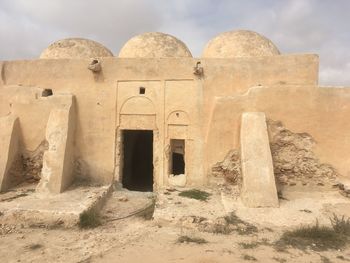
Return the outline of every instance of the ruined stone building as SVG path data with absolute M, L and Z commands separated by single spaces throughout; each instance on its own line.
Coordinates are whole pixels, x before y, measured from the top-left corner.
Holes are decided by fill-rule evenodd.
M 118 183 L 129 190 L 154 191 L 164 186 L 202 187 L 207 185 L 214 176 L 239 177 L 242 181 L 242 196 L 248 206 L 278 206 L 275 182 L 287 184 L 305 183 L 309 180 L 319 183 L 335 177 L 350 177 L 350 89 L 342 87 L 318 87 L 319 56 L 312 54 L 282 54 L 272 42 L 259 34 L 249 31 L 233 31 L 220 34 L 207 43 L 200 58 L 193 58 L 185 44 L 173 36 L 161 33 L 146 33 L 128 40 L 118 54 L 114 54 L 105 47 L 91 40 L 74 38 L 57 41 L 44 50 L 36 60 L 0 61 L 0 190 L 5 191 L 26 180 L 37 184 L 36 191 L 62 193 L 76 180 L 85 180 L 98 184 Z M 226 164 L 230 160 L 238 164 L 236 168 Z

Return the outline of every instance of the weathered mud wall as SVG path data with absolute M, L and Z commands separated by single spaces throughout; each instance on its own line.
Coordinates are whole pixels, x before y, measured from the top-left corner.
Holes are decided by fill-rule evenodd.
M 287 185 L 292 186 L 297 184 L 306 185 L 332 185 L 336 184 L 336 180 L 339 175 L 336 169 L 329 164 L 321 162 L 313 150 L 317 143 L 312 136 L 306 133 L 294 133 L 286 128 L 280 121 L 268 120 L 267 122 L 269 135 L 271 152 L 273 161 L 274 173 L 276 179 L 276 183 L 280 185 Z M 230 150 L 222 161 L 215 164 L 211 170 L 211 175 L 215 178 L 222 178 L 229 184 L 241 186 L 241 167 L 239 150 Z
M 41 178 L 41 173 L 43 165 L 43 158 L 44 150 L 45 152 L 48 148 L 48 144 L 46 140 L 45 140 L 33 151 L 23 150 L 22 157 L 23 172 L 25 180 L 30 183 L 34 183 L 39 181 Z
M 25 180 L 24 175 L 23 163 L 23 159 L 22 155 L 18 154 L 13 162 L 9 171 L 9 176 L 8 174 L 9 180 L 9 184 L 10 188 L 17 185 L 21 183 Z
M 336 170 L 329 164 L 321 163 L 313 150 L 314 146 L 318 143 L 312 138 L 312 136 L 306 133 L 294 133 L 283 126 L 282 122 L 269 120 L 268 125 L 270 141 L 270 145 L 273 161 L 275 176 L 278 183 L 285 185 L 293 185 L 300 183 L 304 185 L 311 184 L 316 184 L 321 185 L 329 183 L 333 184 L 338 174 Z
M 309 133 L 316 142 L 312 148 L 320 163 L 330 164 L 343 176 L 350 178 L 350 155 L 349 151 L 350 147 L 350 88 L 323 88 L 304 86 L 299 86 L 279 85 L 281 86 L 263 87 L 252 87 L 246 94 L 223 97 L 217 97 L 216 102 L 211 114 L 208 117 L 210 121 L 205 140 L 206 144 L 206 158 L 209 172 L 218 161 L 222 161 L 229 150 L 239 148 L 240 119 L 243 112 L 264 112 L 268 118 L 275 120 L 281 120 L 287 128 L 295 133 Z
M 110 182 L 113 178 L 114 170 L 117 165 L 115 155 L 116 129 L 118 125 L 117 109 L 121 106 L 119 88 L 121 82 L 132 96 L 139 96 L 138 91 L 139 86 L 148 88 L 144 97 L 150 97 L 154 94 L 153 102 L 157 109 L 157 121 L 163 125 L 158 125 L 159 142 L 166 143 L 167 124 L 170 128 L 170 135 L 172 131 L 172 123 L 163 123 L 162 119 L 166 120 L 167 116 L 159 113 L 169 114 L 174 110 L 189 111 L 187 154 L 189 158 L 186 164 L 193 175 L 188 182 L 199 185 L 205 181 L 201 166 L 206 163 L 202 156 L 205 152 L 202 134 L 207 132 L 202 129 L 207 129 L 208 121 L 207 117 L 211 114 L 213 98 L 217 96 L 227 96 L 247 91 L 252 85 L 297 84 L 316 84 L 318 71 L 318 57 L 314 55 L 283 55 L 270 57 L 226 59 L 200 59 L 205 74 L 200 78 L 193 73 L 193 68 L 199 60 L 194 58 L 132 59 L 108 58 L 100 59 L 101 70 L 97 75 L 88 69 L 90 59 L 46 59 L 27 61 L 8 61 L 3 69 L 4 82 L 0 82 L 0 87 L 13 85 L 34 86 L 52 90 L 54 94 L 61 93 L 70 93 L 75 95 L 77 101 L 76 140 L 75 149 L 76 158 L 80 160 L 76 168 L 81 176 L 87 176 L 100 182 Z M 29 150 L 34 150 L 44 137 L 44 129 L 38 128 L 32 131 L 33 113 L 28 108 L 37 109 L 28 103 L 17 103 L 10 105 L 7 100 L 0 97 L 0 116 L 16 110 L 22 119 L 24 142 Z M 44 127 L 47 121 L 49 111 L 45 110 L 35 115 L 35 122 Z M 165 173 L 167 166 L 162 164 L 163 157 L 158 157 L 159 174 Z M 157 148 L 159 153 L 163 151 L 164 145 L 159 144 Z M 222 159 L 229 149 L 225 149 L 223 154 L 216 162 Z M 153 89 L 151 82 L 156 82 L 160 84 Z M 197 91 L 190 94 L 190 90 Z
M 225 157 L 223 161 L 217 163 L 212 167 L 211 176 L 219 178 L 224 178 L 227 183 L 236 185 L 240 185 L 241 183 L 241 166 L 240 155 L 238 150 L 230 150 Z

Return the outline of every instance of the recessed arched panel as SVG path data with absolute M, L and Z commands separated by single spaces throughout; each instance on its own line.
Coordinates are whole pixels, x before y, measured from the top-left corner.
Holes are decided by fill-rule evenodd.
M 188 115 L 185 111 L 177 110 L 179 111 L 174 111 L 169 114 L 167 120 L 167 136 L 168 138 L 177 139 L 188 139 L 189 135 L 189 130 L 188 128 L 190 124 L 190 121 Z
M 119 124 L 121 129 L 142 130 L 153 130 L 157 129 L 156 120 L 156 111 L 154 105 L 150 99 L 145 97 L 132 97 L 125 101 L 121 108 L 119 116 Z
M 175 125 L 190 125 L 190 121 L 188 115 L 185 111 L 177 110 L 179 111 L 174 111 L 168 115 L 167 124 L 170 125 L 170 124 Z
M 156 111 L 154 105 L 151 100 L 145 97 L 132 97 L 125 101 L 121 108 L 120 113 L 121 114 L 126 114 L 131 115 L 129 114 L 146 115 L 155 115 Z

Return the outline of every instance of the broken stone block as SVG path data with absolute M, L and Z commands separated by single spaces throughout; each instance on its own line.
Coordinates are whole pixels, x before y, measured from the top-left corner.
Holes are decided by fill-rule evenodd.
M 242 180 L 243 180 L 241 197 L 244 204 L 249 207 L 278 207 L 279 205 L 272 160 L 267 130 L 265 114 L 261 112 L 250 112 L 242 114 L 241 135 L 241 152 L 242 174 Z
M 170 174 L 168 178 L 168 181 L 169 185 L 173 186 L 182 187 L 186 186 L 186 176 L 185 174 L 181 174 L 177 175 Z
M 49 145 L 48 151 L 45 151 L 43 158 L 43 166 L 41 179 L 37 187 L 37 191 L 41 192 L 60 193 L 64 191 L 73 181 L 74 161 L 74 147 L 75 117 L 73 100 L 73 96 L 69 95 L 65 95 L 67 98 L 67 104 L 60 108 L 54 109 L 51 111 L 48 122 L 46 132 L 46 139 Z
M 0 192 L 5 191 L 11 187 L 21 182 L 22 178 L 20 166 L 19 140 L 19 134 L 20 134 L 18 117 L 11 115 L 4 117 L 0 118 L 0 147 L 1 151 L 0 158 Z

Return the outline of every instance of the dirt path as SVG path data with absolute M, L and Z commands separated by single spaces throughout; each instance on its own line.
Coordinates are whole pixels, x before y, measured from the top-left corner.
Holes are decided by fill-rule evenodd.
M 280 235 L 280 230 L 272 232 L 266 231 L 259 231 L 257 235 L 241 236 L 236 234 L 230 235 L 224 235 L 205 233 L 187 230 L 171 227 L 165 227 L 159 228 L 151 224 L 147 226 L 147 232 L 135 239 L 131 239 L 120 247 L 115 247 L 97 256 L 91 257 L 88 262 L 152 262 L 156 263 L 166 262 L 217 263 L 248 262 L 252 261 L 265 262 L 333 262 L 346 262 L 342 258 L 350 261 L 350 247 L 343 251 L 333 251 L 317 252 L 309 250 L 305 251 L 301 251 L 296 249 L 289 249 L 283 252 L 279 252 L 271 245 Z M 180 236 L 199 237 L 209 242 L 205 244 L 187 243 L 178 243 L 176 242 Z M 255 244 L 256 242 L 260 244 L 253 248 L 247 248 L 243 245 Z
M 206 263 L 247 262 L 251 261 L 266 262 L 347 262 L 350 258 L 350 247 L 343 251 L 332 251 L 320 252 L 289 249 L 285 252 L 278 252 L 270 245 L 259 245 L 251 249 L 242 248 L 242 243 L 249 244 L 256 242 L 264 242 L 271 243 L 279 237 L 280 229 L 273 232 L 261 231 L 256 235 L 242 236 L 236 234 L 230 235 L 223 235 L 206 233 L 174 227 L 159 227 L 151 221 L 147 221 L 137 218 L 133 218 L 125 221 L 110 223 L 92 230 L 59 230 L 29 229 L 19 230 L 20 233 L 5 234 L 0 237 L 0 255 L 3 262 L 126 262 L 181 262 Z M 207 241 L 207 244 L 181 243 L 176 242 L 180 236 L 199 237 Z
M 152 196 L 147 196 L 146 199 L 137 194 L 133 200 L 130 196 L 119 193 L 110 199 L 103 211 L 103 224 L 95 229 L 82 230 L 77 227 L 71 229 L 25 228 L 0 225 L 0 262 L 124 262 L 188 262 L 199 263 L 254 262 L 350 262 L 350 246 L 343 250 L 332 250 L 319 252 L 309 249 L 301 250 L 288 248 L 284 251 L 277 251 L 273 244 L 286 229 L 285 222 L 285 216 L 281 224 L 272 224 L 268 222 L 280 222 L 282 217 L 278 218 L 269 218 L 265 216 L 268 211 L 256 209 L 254 218 L 251 210 L 242 210 L 237 214 L 244 216 L 257 227 L 256 231 L 240 234 L 236 231 L 226 234 L 219 234 L 207 233 L 204 228 L 200 231 L 186 221 L 181 224 L 174 218 L 174 222 L 158 220 L 146 220 L 142 217 L 134 216 L 116 220 L 109 219 L 123 218 L 126 214 L 131 213 L 130 207 L 137 209 L 148 206 Z M 307 223 L 312 222 L 320 215 L 319 210 L 324 215 L 333 211 L 346 212 L 350 211 L 347 203 L 342 203 L 342 207 L 335 205 L 328 206 L 313 205 L 321 210 L 313 209 L 312 213 L 299 212 L 300 207 L 289 205 L 281 209 L 296 209 L 295 213 L 301 217 L 305 216 Z M 190 200 L 188 204 L 185 199 L 181 199 L 182 215 L 197 213 L 205 215 L 202 202 Z M 203 244 L 191 243 L 177 243 L 179 237 L 201 238 L 207 242 Z M 173 193 L 162 196 L 172 203 L 174 209 L 179 203 L 174 191 Z M 216 208 L 210 202 L 208 206 L 213 212 L 212 218 L 206 219 L 209 223 L 215 215 Z M 168 210 L 170 204 L 163 200 L 164 209 Z M 264 220 L 262 224 L 256 224 L 261 216 Z M 213 203 L 218 202 L 218 197 L 211 197 Z M 302 202 L 304 209 L 307 202 Z M 319 204 L 319 200 L 315 200 L 315 204 Z M 292 193 L 286 197 L 293 197 Z M 158 216 L 163 214 L 158 211 Z M 294 214 L 290 210 L 290 216 Z M 269 216 L 273 217 L 272 211 Z

